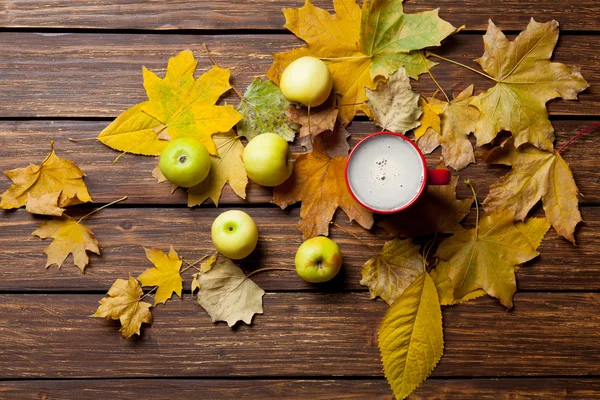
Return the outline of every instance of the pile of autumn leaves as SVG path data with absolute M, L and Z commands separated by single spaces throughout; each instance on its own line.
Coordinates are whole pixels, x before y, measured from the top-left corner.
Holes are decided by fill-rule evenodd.
M 444 93 L 427 99 L 412 91 L 409 79 L 431 71 L 435 54 L 424 52 L 459 30 L 437 16 L 437 10 L 405 15 L 400 1 L 364 1 L 362 8 L 352 0 L 334 0 L 335 15 L 314 6 L 308 1 L 300 9 L 285 9 L 286 27 L 307 43 L 305 47 L 274 55 L 274 62 L 267 74 L 270 80 L 254 79 L 237 106 L 215 104 L 230 89 L 229 71 L 216 65 L 195 80 L 196 61 L 189 50 L 170 59 L 164 79 L 144 68 L 143 74 L 148 100 L 129 108 L 99 134 L 98 140 L 117 151 L 157 157 L 170 139 L 192 136 L 203 142 L 213 157 L 210 178 L 188 191 L 188 206 L 200 205 L 210 198 L 217 206 L 225 183 L 243 200 L 248 181 L 241 158 L 244 147 L 241 138 L 249 140 L 262 132 L 275 132 L 290 142 L 297 139 L 308 151 L 296 155 L 292 178 L 274 189 L 273 201 L 283 208 L 301 201 L 299 228 L 304 238 L 328 234 L 330 223 L 338 207 L 364 228 L 370 229 L 374 222 L 372 214 L 358 205 L 345 186 L 344 168 L 349 149 L 345 127 L 359 111 L 367 115 L 382 129 L 400 132 L 414 131 L 414 139 L 426 154 L 441 146 L 444 163 L 457 171 L 476 161 L 469 135 L 473 132 L 479 146 L 487 145 L 483 158 L 487 163 L 511 165 L 511 171 L 492 186 L 473 229 L 466 229 L 459 223 L 470 213 L 474 199 L 456 199 L 457 176 L 447 187 L 429 187 L 424 197 L 408 210 L 379 223 L 394 236 L 375 257 L 364 264 L 361 283 L 369 288 L 372 298 L 380 297 L 391 306 L 379 328 L 379 342 L 385 374 L 397 398 L 405 398 L 430 374 L 443 353 L 441 305 L 451 306 L 489 293 L 509 309 L 516 289 L 515 270 L 538 255 L 537 249 L 550 226 L 574 244 L 574 229 L 580 221 L 576 188 L 570 169 L 553 145 L 554 133 L 545 105 L 552 98 L 573 99 L 588 86 L 577 69 L 549 61 L 558 38 L 558 22 L 538 23 L 534 21 L 512 42 L 491 22 L 484 38 L 485 52 L 477 61 L 494 85 L 474 97 L 472 84 L 451 100 Z M 91 200 L 82 179 L 83 173 L 74 163 L 57 158 L 53 151 L 42 164 L 5 172 L 14 183 L 2 196 L 1 209 L 22 207 L 33 213 L 60 216 L 66 207 Z M 166 302 L 173 294 L 182 295 L 181 260 L 173 249 L 167 254 L 155 249 L 146 249 L 147 258 L 155 265 L 136 278 L 116 280 L 95 315 L 121 320 L 124 338 L 139 332 L 142 322 L 151 322 L 150 303 L 144 302 L 141 285 L 153 287 L 155 305 Z M 211 256 L 200 265 L 192 283 L 192 291 L 198 291 L 198 301 L 215 320 L 250 323 L 254 313 L 261 313 L 263 292 L 234 263 Z M 326 104 L 310 111 L 293 106 L 282 96 L 277 86 L 282 72 L 289 63 L 306 54 L 325 60 L 334 78 L 334 93 Z M 49 264 L 61 265 L 71 252 L 82 272 L 87 262 L 86 250 L 99 253 L 96 239 L 88 228 L 64 215 L 42 224 L 34 234 L 55 239 L 46 250 Z M 215 281 L 226 279 L 235 284 L 235 296 L 215 288 Z M 546 218 L 525 218 L 540 198 L 543 203 Z M 511 132 L 510 138 L 496 144 L 496 137 L 501 130 Z M 152 172 L 159 182 L 164 180 L 157 168 Z

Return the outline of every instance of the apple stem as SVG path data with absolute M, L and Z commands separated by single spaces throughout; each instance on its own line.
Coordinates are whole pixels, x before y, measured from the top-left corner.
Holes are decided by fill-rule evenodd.
M 83 220 L 94 214 L 103 209 L 119 202 L 126 200 L 129 197 L 125 196 L 124 197 L 104 205 L 94 210 L 80 218 L 77 222 L 78 225 L 82 220 Z
M 373 246 L 362 239 L 355 234 L 344 228 L 338 224 L 334 222 L 330 223 L 356 239 L 362 244 L 369 248 L 375 255 L 379 255 L 379 252 L 375 250 L 374 246 Z
M 560 154 L 561 151 L 563 150 L 574 141 L 582 135 L 591 131 L 599 127 L 600 127 L 600 123 L 596 123 L 584 129 L 579 132 L 560 147 L 556 152 Z
M 207 43 L 203 43 L 203 47 L 206 52 L 208 55 L 211 61 L 215 66 L 219 67 L 218 63 L 216 61 L 213 57 L 206 44 Z M 241 101 L 246 101 L 241 93 L 242 92 L 239 92 L 237 88 L 231 84 L 230 85 L 231 87 L 239 98 L 240 98 Z
M 249 278 L 254 275 L 262 272 L 271 271 L 291 271 L 295 272 L 296 270 L 292 268 L 276 267 L 270 267 L 266 268 L 262 268 L 251 272 L 245 277 L 248 278 Z

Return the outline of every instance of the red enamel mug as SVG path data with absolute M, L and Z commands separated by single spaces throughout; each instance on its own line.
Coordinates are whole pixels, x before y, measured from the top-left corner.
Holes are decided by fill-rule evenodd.
M 423 193 L 428 185 L 449 185 L 451 175 L 449 170 L 441 169 L 428 169 L 423 154 L 416 144 L 404 135 L 392 132 L 377 132 L 362 139 L 352 150 L 347 160 L 345 173 L 347 186 L 354 199 L 366 209 L 379 214 L 393 214 L 406 209 L 416 202 Z

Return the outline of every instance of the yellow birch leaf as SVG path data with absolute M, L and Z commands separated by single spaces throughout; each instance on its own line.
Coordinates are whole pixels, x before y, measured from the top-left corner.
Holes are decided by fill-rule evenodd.
M 5 175 L 13 181 L 12 185 L 1 195 L 0 208 L 5 209 L 13 209 L 26 205 L 29 199 L 37 199 L 35 207 L 39 212 L 43 206 L 53 210 L 69 206 L 92 201 L 83 179 L 85 175 L 77 165 L 72 161 L 59 158 L 54 152 L 53 143 L 51 141 L 51 152 L 40 165 L 31 164 L 27 167 L 4 171 Z M 57 201 L 50 194 L 60 192 Z
M 144 249 L 148 260 L 154 264 L 156 268 L 149 268 L 142 273 L 137 279 L 141 282 L 143 286 L 158 286 L 154 299 L 156 304 L 164 304 L 175 292 L 180 298 L 182 293 L 182 286 L 183 280 L 180 274 L 180 268 L 183 263 L 171 245 L 168 256 L 163 251 L 156 249 Z
M 415 244 L 409 239 L 406 240 L 394 239 L 385 243 L 382 249 L 375 258 L 368 260 L 363 266 L 361 270 L 362 279 L 360 284 L 369 288 L 371 300 L 379 295 L 390 307 L 395 301 L 416 278 L 425 271 L 425 260 L 419 252 L 420 246 Z
M 427 378 L 440 360 L 444 348 L 441 309 L 435 285 L 427 272 L 420 274 L 388 310 L 381 323 L 378 332 L 378 342 L 385 376 L 392 389 L 396 399 L 403 399 L 409 396 L 419 384 Z
M 577 99 L 577 94 L 589 86 L 577 68 L 550 61 L 555 46 L 559 35 L 558 22 L 553 20 L 546 23 L 538 23 L 532 18 L 526 29 L 519 34 L 513 41 L 509 41 L 499 28 L 490 20 L 487 32 L 484 36 L 485 52 L 477 61 L 485 72 L 495 80 L 497 84 L 474 98 L 472 102 L 481 112 L 475 128 L 475 134 L 478 146 L 492 142 L 498 132 L 505 130 L 512 132 L 516 148 L 528 142 L 538 148 L 553 151 L 554 131 L 548 117 L 546 104 L 549 100 L 559 97 L 569 100 Z
M 130 276 L 128 280 L 120 279 L 116 280 L 108 291 L 107 296 L 100 300 L 100 305 L 93 316 L 108 319 L 119 320 L 121 324 L 120 331 L 124 339 L 131 337 L 135 334 L 140 335 L 141 324 L 146 323 L 150 324 L 152 321 L 152 315 L 150 310 L 152 304 L 142 301 L 143 291 L 136 279 Z
M 74 263 L 83 273 L 89 261 L 86 250 L 100 255 L 100 251 L 98 247 L 98 242 L 91 230 L 84 225 L 74 220 L 66 215 L 43 223 L 32 234 L 44 239 L 52 237 L 53 241 L 49 246 L 44 249 L 44 253 L 47 254 L 47 259 L 46 268 L 54 264 L 60 268 L 69 255 L 73 253 Z
M 211 169 L 207 178 L 198 185 L 192 188 L 188 189 L 188 206 L 190 207 L 203 204 L 209 197 L 217 207 L 221 194 L 224 187 L 227 183 L 240 198 L 245 199 L 248 180 L 242 158 L 244 147 L 239 138 L 232 132 L 228 132 L 230 133 L 213 136 L 213 140 L 217 146 L 218 152 L 218 157 L 211 156 Z
M 413 130 L 415 140 L 419 140 L 425 134 L 428 129 L 432 129 L 437 132 L 441 132 L 440 115 L 443 111 L 442 107 L 438 104 L 427 102 L 422 96 L 419 100 L 419 104 L 422 108 L 423 112 L 419 120 L 420 124 L 418 127 Z

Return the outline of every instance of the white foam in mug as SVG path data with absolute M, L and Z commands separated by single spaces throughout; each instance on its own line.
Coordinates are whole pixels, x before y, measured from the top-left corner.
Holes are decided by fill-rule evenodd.
M 427 172 L 424 161 L 420 152 L 410 141 L 396 134 L 386 132 L 368 137 L 357 145 L 354 149 L 349 160 L 346 173 L 349 188 L 360 203 L 375 211 L 384 212 L 392 212 L 402 209 L 411 203 L 419 196 L 423 189 L 425 176 Z

